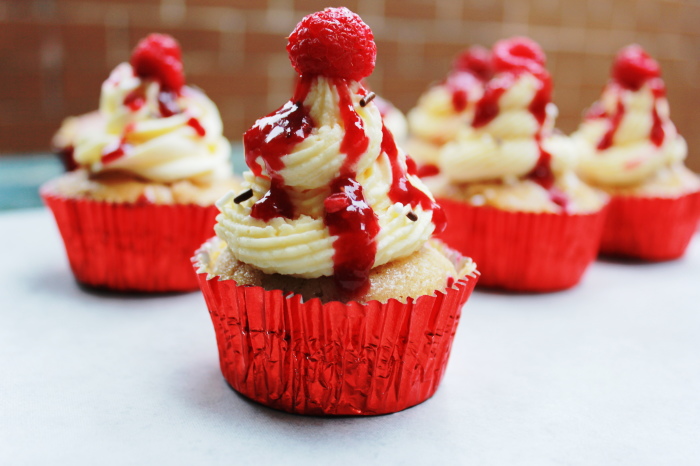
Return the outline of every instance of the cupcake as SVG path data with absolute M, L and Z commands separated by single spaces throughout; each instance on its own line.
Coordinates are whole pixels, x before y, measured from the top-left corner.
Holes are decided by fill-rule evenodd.
M 472 119 L 476 102 L 483 96 L 484 84 L 492 75 L 491 57 L 488 50 L 479 46 L 475 46 L 461 53 L 454 61 L 452 69 L 445 80 L 431 87 L 421 96 L 416 107 L 408 113 L 410 137 L 407 147 L 408 151 L 418 164 L 420 175 L 426 177 L 439 173 L 438 155 L 442 146 L 455 138 L 460 129 Z
M 685 167 L 683 162 L 687 154 L 686 142 L 676 129 L 670 118 L 666 91 L 658 63 L 638 45 L 632 45 L 620 50 L 613 66 L 611 79 L 603 91 L 602 98 L 591 106 L 578 130 L 573 136 L 583 154 L 578 169 L 580 176 L 589 183 L 607 192 L 612 197 L 600 250 L 604 254 L 629 257 L 654 261 L 675 259 L 683 255 L 696 229 L 700 215 L 700 178 Z
M 216 235 L 197 252 L 195 265 L 216 333 L 222 373 L 234 390 L 266 406 L 294 413 L 328 415 L 361 415 L 391 413 L 420 403 L 433 395 L 443 374 L 462 307 L 478 278 L 474 263 L 429 237 L 444 223 L 440 208 L 412 169 L 412 164 L 395 142 L 371 96 L 359 81 L 374 69 L 376 49 L 371 30 L 358 16 L 345 8 L 330 8 L 305 17 L 290 36 L 287 48 L 293 66 L 301 75 L 292 99 L 270 115 L 258 120 L 244 135 L 245 155 L 248 168 L 242 193 L 231 193 L 216 203 L 221 212 L 217 218 Z
M 576 147 L 570 139 L 553 129 L 557 110 L 551 99 L 552 81 L 545 67 L 545 55 L 536 43 L 526 38 L 514 38 L 498 42 L 493 46 L 491 63 L 494 74 L 485 84 L 480 98 L 475 102 L 470 121 L 461 125 L 454 138 L 440 149 L 437 160 L 441 181 L 432 185 L 448 217 L 448 226 L 442 237 L 447 244 L 472 257 L 479 265 L 482 285 L 520 291 L 544 292 L 568 288 L 578 283 L 589 264 L 594 260 L 600 239 L 606 195 L 583 183 L 575 174 Z
M 233 177 L 230 164 L 230 145 L 222 134 L 222 124 L 217 108 L 202 91 L 185 85 L 179 45 L 169 36 L 153 34 L 140 42 L 133 53 L 130 62 L 119 64 L 102 86 L 99 112 L 67 120 L 54 140 L 55 145 L 62 147 L 78 167 L 41 187 L 41 195 L 53 213 L 64 241 L 71 267 L 79 283 L 116 290 L 154 292 L 195 290 L 198 285 L 189 260 L 192 253 L 210 234 L 217 212 L 214 201 L 238 185 Z

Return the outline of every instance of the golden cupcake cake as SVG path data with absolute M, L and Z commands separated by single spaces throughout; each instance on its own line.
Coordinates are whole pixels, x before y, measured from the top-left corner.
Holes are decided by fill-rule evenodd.
M 66 120 L 53 143 L 63 151 L 75 169 L 41 187 L 41 195 L 53 212 L 65 243 L 71 267 L 79 282 L 92 286 L 127 291 L 180 291 L 197 289 L 196 278 L 190 273 L 189 256 L 207 236 L 216 216 L 215 200 L 238 185 L 232 174 L 229 143 L 222 133 L 222 124 L 217 107 L 201 90 L 185 85 L 179 44 L 170 36 L 152 34 L 140 42 L 133 52 L 130 62 L 118 65 L 102 86 L 98 112 Z
M 247 167 L 243 191 L 227 195 L 217 203 L 220 210 L 214 236 L 197 254 L 195 264 L 214 325 L 223 375 L 236 391 L 267 406 L 296 413 L 331 415 L 362 415 L 394 412 L 424 401 L 434 393 L 442 376 L 462 307 L 479 276 L 472 261 L 430 238 L 445 222 L 440 208 L 414 171 L 415 167 L 396 143 L 369 91 L 359 82 L 373 72 L 377 50 L 369 26 L 347 8 L 330 8 L 305 17 L 290 35 L 287 48 L 292 64 L 300 76 L 293 97 L 276 111 L 258 120 L 243 136 Z
M 599 100 L 591 106 L 574 137 L 582 154 L 578 172 L 584 180 L 608 193 L 612 197 L 601 246 L 601 253 L 650 260 L 666 260 L 678 258 L 683 254 L 696 228 L 700 214 L 700 178 L 685 167 L 683 162 L 687 155 L 687 145 L 671 120 L 665 86 L 658 63 L 638 45 L 632 45 L 620 50 L 612 68 L 612 75 Z
M 480 284 L 521 291 L 550 291 L 568 288 L 576 284 L 595 256 L 600 238 L 606 195 L 582 182 L 575 173 L 577 155 L 575 143 L 554 128 L 557 109 L 552 100 L 552 79 L 545 67 L 545 56 L 539 45 L 529 39 L 520 37 L 496 42 L 490 55 L 493 74 L 483 85 L 483 90 L 473 104 L 468 121 L 462 123 L 451 140 L 441 147 L 436 161 L 438 172 L 430 184 L 448 216 L 448 228 L 442 236 L 447 244 L 476 259 L 482 273 Z

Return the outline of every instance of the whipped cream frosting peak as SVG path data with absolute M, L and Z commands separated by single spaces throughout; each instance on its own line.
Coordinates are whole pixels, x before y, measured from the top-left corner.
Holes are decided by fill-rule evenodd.
M 393 136 L 383 123 L 381 113 L 373 101 L 365 102 L 368 91 L 356 80 L 316 76 L 301 76 L 294 97 L 275 112 L 257 121 L 244 135 L 246 162 L 251 170 L 243 175 L 251 194 L 236 198 L 232 194 L 217 203 L 221 212 L 215 229 L 237 259 L 268 273 L 277 273 L 307 278 L 334 276 L 338 285 L 350 294 L 367 287 L 367 275 L 372 268 L 409 255 L 421 248 L 436 228 L 442 228 L 442 212 L 418 177 L 412 171 L 415 167 L 393 140 Z
M 644 183 L 669 167 L 682 163 L 687 154 L 687 145 L 671 120 L 665 86 L 661 78 L 659 65 L 638 46 L 634 45 L 625 48 L 619 53 L 613 66 L 611 81 L 605 86 L 600 100 L 593 104 L 573 137 L 582 153 L 578 169 L 581 176 L 591 183 L 606 186 L 630 186 Z
M 102 86 L 99 110 L 103 123 L 93 131 L 77 134 L 74 146 L 74 157 L 77 164 L 87 168 L 93 173 L 116 171 L 128 173 L 147 180 L 166 183 L 180 180 L 207 181 L 228 177 L 231 173 L 229 144 L 222 133 L 222 123 L 218 110 L 212 101 L 200 90 L 185 85 L 177 91 L 164 88 L 158 80 L 137 76 L 129 63 L 119 64 Z

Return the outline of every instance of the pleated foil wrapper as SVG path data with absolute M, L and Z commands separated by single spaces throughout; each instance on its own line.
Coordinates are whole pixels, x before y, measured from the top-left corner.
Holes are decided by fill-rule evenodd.
M 481 273 L 480 286 L 523 292 L 548 292 L 566 289 L 575 286 L 581 279 L 586 270 L 596 257 L 600 243 L 605 215 L 605 209 L 591 214 L 563 214 L 516 212 L 500 210 L 495 208 L 473 206 L 467 203 L 442 198 L 437 200 L 443 208 L 448 221 L 446 230 L 437 236 L 449 246 L 470 257 L 477 263 Z
M 78 282 L 93 287 L 119 291 L 150 292 L 177 292 L 192 291 L 198 288 L 197 276 L 192 272 L 191 255 L 212 233 L 218 209 L 214 206 L 113 203 L 66 197 L 55 194 L 43 186 L 40 193 L 44 202 L 52 211 L 64 242 L 71 269 Z
M 626 257 L 652 261 L 660 261 L 677 259 L 683 255 L 697 229 L 700 218 L 700 191 L 675 198 L 613 196 L 610 203 L 600 250 L 601 254 Z
M 239 286 L 232 280 L 222 280 L 202 272 L 201 266 L 208 262 L 207 250 L 214 244 L 208 241 L 193 260 L 215 330 L 222 374 L 232 388 L 244 396 L 271 408 L 304 415 L 375 415 L 397 412 L 425 401 L 434 394 L 444 373 L 463 306 L 477 282 L 478 272 L 457 281 L 445 291 L 408 300 L 405 304 L 393 299 L 385 303 L 331 302 L 323 304 L 318 298 L 303 302 L 301 296 L 277 290 L 267 291 L 259 286 Z M 463 256 L 451 252 L 458 261 Z

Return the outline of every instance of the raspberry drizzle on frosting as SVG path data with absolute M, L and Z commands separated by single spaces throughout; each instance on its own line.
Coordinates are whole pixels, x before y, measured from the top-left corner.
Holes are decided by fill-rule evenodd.
M 302 80 L 299 84 L 295 97 L 295 101 L 289 101 L 278 110 L 257 121 L 255 125 L 244 134 L 245 159 L 248 166 L 255 176 L 262 176 L 262 168 L 258 162 L 258 158 L 262 159 L 271 180 L 271 184 L 269 192 L 253 206 L 251 216 L 266 221 L 276 217 L 294 218 L 294 209 L 285 187 L 284 179 L 279 173 L 284 167 L 282 157 L 290 152 L 294 146 L 303 141 L 312 131 L 314 124 L 303 103 L 309 88 L 307 84 Z
M 389 159 L 392 173 L 392 180 L 388 194 L 391 201 L 395 203 L 399 203 L 415 207 L 419 205 L 426 210 L 432 210 L 433 214 L 433 221 L 435 225 L 435 233 L 439 233 L 443 231 L 446 225 L 446 218 L 442 209 L 437 203 L 426 194 L 414 186 L 407 177 L 407 174 L 417 175 L 417 171 L 410 173 L 411 169 L 416 170 L 416 163 L 411 159 L 407 157 L 407 170 L 403 170 L 399 163 L 399 152 L 391 132 L 383 125 L 382 151 L 386 154 Z
M 333 245 L 335 250 L 334 259 L 334 279 L 341 289 L 350 296 L 366 292 L 369 286 L 368 275 L 374 263 L 377 247 L 375 239 L 380 230 L 377 218 L 369 204 L 364 199 L 362 187 L 352 176 L 340 176 L 331 183 L 331 194 L 324 202 L 324 221 L 328 228 L 331 235 L 338 236 Z
M 341 170 L 341 175 L 351 176 L 355 176 L 355 166 L 359 158 L 366 150 L 369 144 L 369 140 L 364 130 L 364 125 L 362 119 L 355 110 L 351 98 L 351 96 L 347 81 L 342 79 L 335 79 L 334 84 L 337 90 L 339 97 L 340 114 L 344 124 L 345 134 L 340 147 L 340 151 L 346 154 L 346 159 Z

